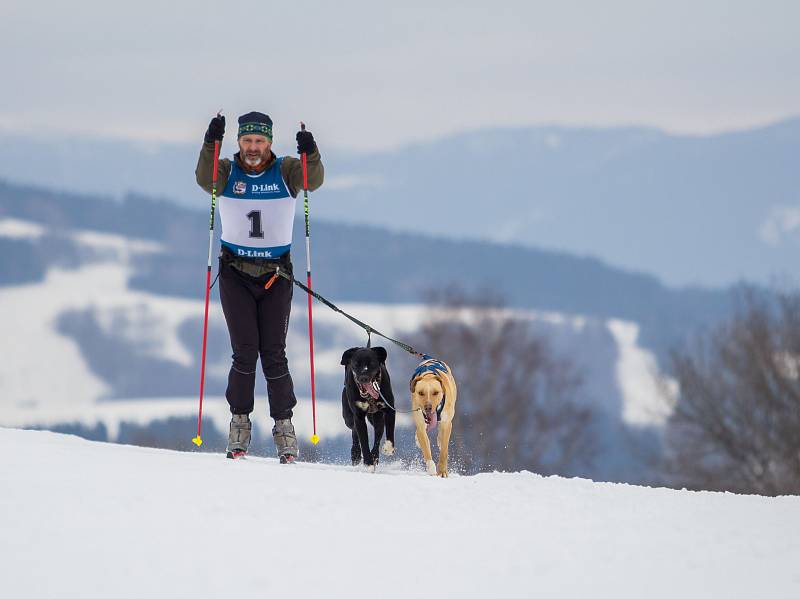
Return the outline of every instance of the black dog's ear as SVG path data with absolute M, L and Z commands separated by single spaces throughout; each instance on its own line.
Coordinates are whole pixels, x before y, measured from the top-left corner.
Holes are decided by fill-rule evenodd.
M 386 349 L 383 347 L 374 347 L 373 350 L 376 354 L 378 358 L 380 363 L 385 363 L 388 354 L 387 353 Z
M 340 364 L 344 366 L 348 365 L 353 354 L 360 348 L 354 347 L 345 351 L 342 356 Z

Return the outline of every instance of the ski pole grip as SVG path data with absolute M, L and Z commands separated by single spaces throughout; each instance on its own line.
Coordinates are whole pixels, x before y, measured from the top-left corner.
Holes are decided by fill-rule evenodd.
M 307 155 L 304 151 L 301 155 L 302 170 L 303 178 L 303 188 L 306 192 L 308 188 L 307 175 Z M 300 123 L 301 131 L 306 131 L 305 123 L 301 121 Z
M 219 146 L 220 142 L 217 140 L 215 140 L 214 145 L 213 167 L 212 178 L 212 182 L 215 186 L 217 182 L 218 163 L 219 155 Z

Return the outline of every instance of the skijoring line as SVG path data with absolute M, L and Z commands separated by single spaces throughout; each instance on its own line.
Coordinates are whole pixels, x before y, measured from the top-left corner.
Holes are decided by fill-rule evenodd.
M 368 346 L 369 348 L 371 334 L 377 335 L 393 343 L 407 352 L 421 358 L 426 358 L 431 357 L 426 354 L 419 352 L 409 345 L 384 334 L 342 310 L 334 304 L 293 277 L 293 275 L 281 269 L 281 267 L 276 265 L 275 275 L 285 279 L 296 285 L 308 294 L 335 311 L 341 314 L 347 318 L 352 322 L 366 331 L 368 335 Z
M 387 406 L 397 413 L 401 413 L 412 414 L 417 411 L 421 411 L 423 409 L 420 407 L 410 410 L 398 410 L 388 402 L 382 393 L 380 387 L 377 383 L 373 383 L 373 388 L 375 388 L 386 406 Z

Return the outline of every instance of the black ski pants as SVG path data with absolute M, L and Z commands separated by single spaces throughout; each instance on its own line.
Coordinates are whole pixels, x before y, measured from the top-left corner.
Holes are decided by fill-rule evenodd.
M 296 399 L 285 351 L 293 288 L 291 281 L 278 277 L 268 290 L 263 287 L 271 275 L 253 277 L 238 270 L 226 260 L 220 259 L 219 290 L 220 298 L 230 337 L 233 354 L 233 363 L 229 374 L 226 398 L 233 414 L 249 414 L 253 411 L 257 361 L 260 355 L 263 372 L 266 377 L 270 416 L 275 419 L 291 418 Z

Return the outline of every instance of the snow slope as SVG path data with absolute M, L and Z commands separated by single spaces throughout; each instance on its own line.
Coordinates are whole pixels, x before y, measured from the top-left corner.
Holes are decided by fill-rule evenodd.
M 281 466 L 271 458 L 232 462 L 219 455 L 176 452 L 97 443 L 46 432 L 0 429 L 0 596 L 48 598 L 237 597 L 374 598 L 451 597 L 605 597 L 647 599 L 687 597 L 797 597 L 800 589 L 800 497 L 771 498 L 664 490 L 518 473 L 440 479 L 382 464 L 376 474 L 343 467 L 305 464 Z

